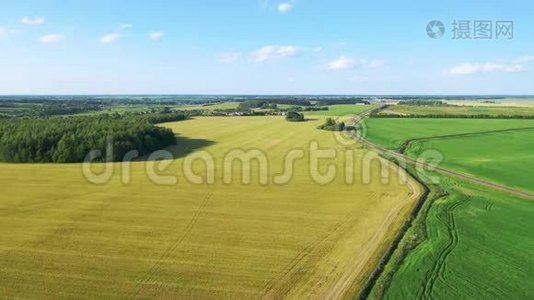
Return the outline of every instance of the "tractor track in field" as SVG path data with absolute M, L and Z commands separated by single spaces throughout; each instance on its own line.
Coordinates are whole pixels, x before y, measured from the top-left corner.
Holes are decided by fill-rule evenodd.
M 132 299 L 137 297 L 143 290 L 146 283 L 150 282 L 159 270 L 162 265 L 171 255 L 185 239 L 191 232 L 198 220 L 202 212 L 209 202 L 213 194 L 213 190 L 209 190 L 204 197 L 202 201 L 194 214 L 191 219 L 182 232 L 173 242 L 170 246 L 165 249 L 165 250 L 158 259 L 146 273 L 138 280 L 134 290 L 128 298 Z M 163 283 L 157 285 L 157 290 L 159 290 L 166 285 Z
M 427 274 L 423 288 L 418 298 L 423 299 L 432 299 L 432 293 L 435 283 L 439 280 L 446 284 L 445 273 L 447 262 L 446 264 L 448 258 L 458 244 L 459 238 L 457 229 L 455 211 L 461 206 L 470 201 L 470 197 L 465 197 L 447 206 L 445 210 L 445 216 L 437 216 L 444 223 L 448 233 L 449 241 L 439 253 L 437 259 L 436 259 L 432 268 Z
M 494 202 L 490 200 L 487 200 L 487 203 L 485 207 L 486 211 L 490 212 L 491 211 L 492 211 L 494 204 Z
M 262 299 L 265 298 L 281 298 L 291 289 L 284 286 L 285 285 L 292 282 L 291 278 L 294 276 L 294 273 L 301 264 L 304 261 L 319 248 L 320 245 L 336 234 L 340 233 L 341 229 L 354 221 L 354 217 L 349 214 L 343 221 L 337 224 L 326 233 L 326 234 L 315 240 L 298 253 L 295 257 L 283 270 L 280 275 L 268 283 L 260 294 L 258 298 Z

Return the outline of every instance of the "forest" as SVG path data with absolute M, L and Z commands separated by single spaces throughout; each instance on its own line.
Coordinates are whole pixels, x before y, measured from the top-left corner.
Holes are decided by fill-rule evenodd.
M 185 115 L 177 113 L 168 114 L 152 114 L 135 116 L 101 115 L 74 117 L 67 117 L 0 120 L 0 161 L 4 162 L 25 163 L 67 163 L 82 162 L 90 151 L 97 150 L 104 154 L 99 160 L 110 159 L 114 161 L 121 161 L 126 153 L 132 150 L 137 150 L 141 156 L 160 149 L 176 144 L 175 134 L 169 129 L 158 127 L 152 124 L 163 122 L 178 121 L 186 119 Z M 112 140 L 113 152 L 107 154 L 108 145 L 108 140 Z

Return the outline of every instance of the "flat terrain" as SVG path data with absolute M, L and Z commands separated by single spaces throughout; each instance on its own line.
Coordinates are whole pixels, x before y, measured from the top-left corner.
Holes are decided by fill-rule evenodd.
M 521 128 L 534 127 L 534 120 L 487 119 L 441 119 L 419 118 L 371 118 L 365 120 L 366 130 L 366 137 L 371 141 L 384 147 L 391 149 L 398 149 L 406 140 L 456 134 L 476 133 L 485 131 L 500 130 L 515 128 Z
M 427 239 L 408 255 L 395 274 L 389 287 L 385 292 L 385 299 L 413 299 L 417 298 L 434 299 L 527 299 L 532 296 L 534 270 L 533 266 L 534 248 L 534 223 L 531 218 L 534 213 L 534 202 L 516 198 L 492 191 L 443 178 L 440 186 L 448 192 L 448 196 L 438 199 L 431 205 L 425 222 L 426 226 Z
M 175 158 L 161 174 L 179 176 L 176 185 L 157 185 L 148 178 L 143 160 L 131 164 L 131 184 L 121 184 L 122 163 L 113 164 L 115 172 L 109 183 L 97 186 L 89 183 L 82 177 L 81 165 L 1 165 L 0 227 L 0 296 L 8 298 L 76 298 L 82 295 L 87 298 L 221 298 L 286 297 L 291 298 L 352 296 L 374 267 L 420 193 L 419 186 L 412 181 L 399 185 L 396 172 L 392 170 L 389 184 L 379 182 L 378 164 L 372 165 L 372 180 L 370 184 L 362 185 L 361 164 L 357 164 L 353 172 L 354 184 L 345 184 L 343 157 L 347 146 L 339 144 L 331 133 L 315 129 L 322 119 L 299 123 L 286 122 L 282 117 L 258 117 L 222 118 L 202 118 L 164 125 L 179 133 L 179 145 L 172 149 Z M 270 176 L 268 185 L 259 185 L 256 164 L 251 164 L 252 180 L 251 185 L 244 185 L 236 179 L 227 185 L 222 180 L 223 155 L 233 149 L 261 150 L 268 157 L 270 175 L 283 173 L 285 155 L 290 149 L 301 148 L 307 151 L 310 141 L 317 141 L 322 149 L 334 149 L 338 154 L 335 160 L 324 160 L 319 164 L 323 173 L 331 162 L 338 167 L 339 176 L 330 184 L 319 185 L 310 178 L 309 155 L 295 162 L 294 175 L 288 184 L 275 185 Z M 216 165 L 215 184 L 194 184 L 187 181 L 183 173 L 184 155 L 196 150 L 204 150 L 213 155 Z M 357 156 L 363 156 L 367 151 L 353 144 Z M 234 175 L 241 175 L 238 163 L 229 170 Z M 197 173 L 204 169 L 200 161 L 192 165 Z
M 443 166 L 474 175 L 513 187 L 534 191 L 534 170 L 531 163 L 534 159 L 534 130 L 521 130 L 515 131 L 475 135 L 469 136 L 423 140 L 412 143 L 407 150 L 407 154 L 415 157 L 427 149 L 435 149 L 444 155 Z
M 381 288 L 372 290 L 371 298 L 404 299 L 528 299 L 534 287 L 531 279 L 534 275 L 533 261 L 534 253 L 534 227 L 531 217 L 534 212 L 534 202 L 481 186 L 467 183 L 441 175 L 437 175 L 440 181 L 433 189 L 440 190 L 441 197 L 430 199 L 404 238 L 399 249 L 414 243 L 421 237 L 421 242 L 405 256 L 401 253 L 400 265 L 389 265 L 386 269 L 394 268 L 391 279 L 381 278 Z M 445 160 L 440 166 L 513 187 L 532 191 L 532 152 L 534 129 L 487 133 L 491 131 L 530 127 L 533 122 L 526 120 L 460 119 L 368 119 L 367 138 L 391 149 L 398 149 L 405 141 L 415 139 L 408 146 L 405 153 L 414 157 L 429 149 L 436 150 L 444 155 Z
M 498 116 L 528 116 L 530 117 L 534 116 L 534 107 L 530 106 L 521 107 L 501 106 L 483 106 L 479 105 L 473 106 L 462 105 L 454 106 L 442 106 L 432 105 L 428 106 L 408 105 L 392 105 L 382 112 L 383 114 L 402 115 L 444 115 L 467 116 L 485 115 L 497 117 Z

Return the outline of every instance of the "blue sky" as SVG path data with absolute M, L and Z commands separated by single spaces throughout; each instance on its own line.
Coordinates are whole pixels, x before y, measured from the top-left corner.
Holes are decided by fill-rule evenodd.
M 299 0 L 207 0 L 153 1 L 99 0 L 13 0 L 0 3 L 0 94 L 312 94 L 534 94 L 534 3 L 530 1 L 413 1 L 409 1 Z M 453 40 L 453 20 L 490 20 L 495 28 L 495 21 L 514 21 L 514 39 L 505 38 Z M 445 35 L 438 40 L 427 36 L 426 27 L 430 20 L 441 20 L 445 26 Z

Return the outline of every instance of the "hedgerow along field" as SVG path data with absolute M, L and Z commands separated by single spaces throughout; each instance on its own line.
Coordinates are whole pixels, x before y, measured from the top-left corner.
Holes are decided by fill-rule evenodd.
M 472 185 L 441 176 L 440 186 L 447 194 L 443 197 L 429 201 L 428 212 L 420 215 L 422 227 L 410 229 L 426 235 L 426 239 L 407 255 L 384 290 L 374 290 L 369 299 L 528 299 L 531 295 L 534 285 L 532 280 L 534 273 L 532 266 L 534 262 L 534 224 L 531 220 L 534 213 L 534 202 L 518 198 L 481 187 Z M 415 233 L 409 231 L 408 237 Z
M 281 173 L 284 163 L 283 158 L 289 149 L 302 148 L 306 150 L 310 141 L 317 141 L 321 148 L 334 148 L 338 153 L 336 160 L 320 162 L 323 173 L 329 163 L 341 166 L 346 148 L 354 149 L 360 157 L 368 151 L 358 146 L 340 146 L 331 133 L 315 129 L 322 119 L 298 123 L 287 122 L 281 117 L 256 117 L 222 118 L 201 118 L 164 125 L 178 133 L 178 146 L 172 150 L 176 158 L 162 174 L 179 176 L 177 185 L 156 185 L 147 177 L 144 161 L 131 163 L 131 182 L 125 186 L 121 182 L 122 163 L 114 164 L 115 173 L 105 185 L 92 185 L 83 178 L 80 164 L 1 164 L 0 183 L 2 190 L 0 201 L 0 225 L 3 229 L 0 241 L 0 296 L 10 298 L 60 297 L 73 298 L 83 295 L 88 298 L 199 298 L 304 297 L 353 296 L 373 269 L 420 194 L 419 186 L 412 181 L 407 184 L 398 184 L 396 172 L 392 172 L 389 184 L 380 184 L 378 165 L 372 165 L 373 181 L 367 185 L 361 184 L 361 164 L 354 168 L 355 185 L 345 185 L 344 176 L 337 176 L 334 182 L 322 186 L 310 179 L 308 156 L 295 162 L 295 175 L 287 185 L 259 184 L 254 174 L 250 186 L 239 183 L 224 184 L 218 167 L 214 185 L 189 183 L 182 175 L 184 156 L 192 151 L 205 150 L 214 156 L 217 164 L 222 164 L 221 159 L 231 149 L 259 149 L 267 154 L 272 175 Z M 237 163 L 231 171 L 235 176 L 241 173 Z M 252 163 L 251 170 L 257 172 L 257 165 Z M 194 165 L 196 171 L 202 171 L 202 166 Z

